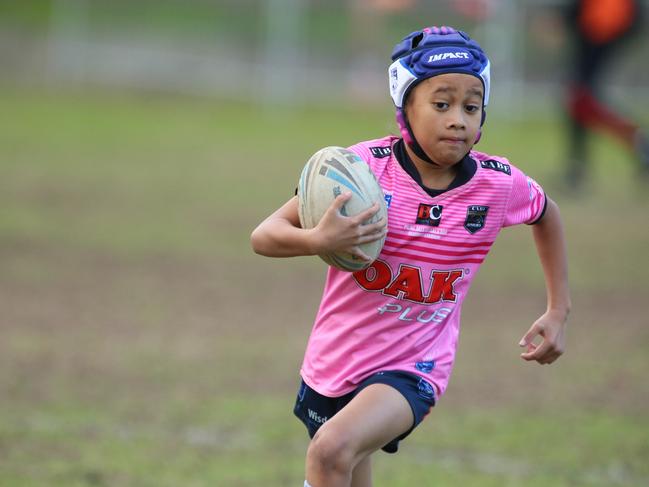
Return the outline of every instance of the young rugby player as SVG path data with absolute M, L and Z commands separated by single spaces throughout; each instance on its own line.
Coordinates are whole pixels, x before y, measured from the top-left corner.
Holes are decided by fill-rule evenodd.
M 342 250 L 366 258 L 357 246 L 388 234 L 381 255 L 366 270 L 350 273 L 329 267 L 324 292 L 301 368 L 302 382 L 293 411 L 305 424 L 312 439 L 307 452 L 305 487 L 371 487 L 371 454 L 376 451 L 396 452 L 399 444 L 430 411 L 447 387 L 458 342 L 461 306 L 474 277 L 501 229 L 516 224 L 530 224 L 545 276 L 548 310 L 530 326 L 520 342 L 522 359 L 550 365 L 564 352 L 564 327 L 570 307 L 564 237 L 558 207 L 536 182 L 504 158 L 472 150 L 485 120 L 490 91 L 490 62 L 480 46 L 463 32 L 447 27 L 431 27 L 409 34 L 394 49 L 388 73 L 391 96 L 395 104 L 402 137 L 389 136 L 356 144 L 349 148 L 369 164 L 383 190 L 388 208 L 388 223 L 362 224 L 379 206 L 348 218 L 339 212 L 350 194 L 339 195 L 315 229 L 300 229 L 297 197 L 292 198 L 255 228 L 250 240 L 256 253 L 276 257 L 318 254 Z

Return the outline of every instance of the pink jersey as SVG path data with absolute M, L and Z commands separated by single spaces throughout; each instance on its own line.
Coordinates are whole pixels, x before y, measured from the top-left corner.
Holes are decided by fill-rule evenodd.
M 307 384 L 321 394 L 335 398 L 352 391 L 362 380 L 379 371 L 398 370 L 417 374 L 433 384 L 438 398 L 445 392 L 454 361 L 459 332 L 461 305 L 478 270 L 502 227 L 523 223 L 534 223 L 543 213 L 546 201 L 542 188 L 505 159 L 474 151 L 470 153 L 477 166 L 475 174 L 464 184 L 434 197 L 425 192 L 400 165 L 391 149 L 398 138 L 390 137 L 360 143 L 349 147 L 368 163 L 382 187 L 388 207 L 388 232 L 384 247 L 378 259 L 367 270 L 351 273 L 329 268 L 323 295 L 306 351 L 301 374 Z

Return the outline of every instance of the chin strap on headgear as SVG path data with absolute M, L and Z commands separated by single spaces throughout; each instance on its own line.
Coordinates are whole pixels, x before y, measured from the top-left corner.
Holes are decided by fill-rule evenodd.
M 484 124 L 490 91 L 490 62 L 480 46 L 465 33 L 446 26 L 441 27 L 429 27 L 413 32 L 404 38 L 393 50 L 391 58 L 393 62 L 389 68 L 390 93 L 396 108 L 396 120 L 404 140 L 420 158 L 428 162 L 433 162 L 416 140 L 405 113 L 405 101 L 410 91 L 420 82 L 437 75 L 448 73 L 460 73 L 472 75 L 481 80 L 484 90 L 481 125 Z M 479 132 L 476 142 L 481 138 Z

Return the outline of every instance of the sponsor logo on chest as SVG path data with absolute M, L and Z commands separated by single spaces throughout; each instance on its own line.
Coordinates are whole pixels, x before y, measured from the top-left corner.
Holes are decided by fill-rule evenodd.
M 484 228 L 489 207 L 481 205 L 469 205 L 467 208 L 466 218 L 464 223 L 464 227 L 469 233 L 474 234 Z
M 353 277 L 362 288 L 368 291 L 381 292 L 383 295 L 427 305 L 444 301 L 453 303 L 457 302 L 456 284 L 464 278 L 465 269 L 457 269 L 441 271 L 433 271 L 427 276 L 423 273 L 421 268 L 412 265 L 400 264 L 398 272 L 394 272 L 388 263 L 379 259 L 366 269 L 354 273 Z
M 444 207 L 441 205 L 433 205 L 421 203 L 417 210 L 416 225 L 404 225 L 405 230 L 417 230 L 421 233 L 426 233 L 425 228 L 435 227 L 439 227 L 442 221 L 442 212 Z M 483 205 L 470 205 L 466 207 L 466 215 L 463 226 L 470 234 L 474 234 L 485 227 L 486 220 L 489 209 L 489 206 Z M 440 229 L 440 234 L 446 234 L 446 230 Z M 430 231 L 438 231 L 436 229 Z
M 421 203 L 418 208 L 416 222 L 416 224 L 438 227 L 441 221 L 443 206 L 441 205 L 432 205 Z

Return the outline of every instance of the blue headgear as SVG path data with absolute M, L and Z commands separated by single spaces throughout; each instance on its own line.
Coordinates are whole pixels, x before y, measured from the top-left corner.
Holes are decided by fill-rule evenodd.
M 481 126 L 484 122 L 486 114 L 485 109 L 489 101 L 490 87 L 490 62 L 480 46 L 465 33 L 449 27 L 428 27 L 410 34 L 403 39 L 393 50 L 391 58 L 393 62 L 389 68 L 390 93 L 397 110 L 397 122 L 406 143 L 408 143 L 419 157 L 427 161 L 432 162 L 417 142 L 407 120 L 404 110 L 404 103 L 410 91 L 421 81 L 444 73 L 462 73 L 474 76 L 482 82 L 484 91 Z

